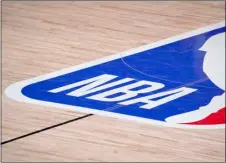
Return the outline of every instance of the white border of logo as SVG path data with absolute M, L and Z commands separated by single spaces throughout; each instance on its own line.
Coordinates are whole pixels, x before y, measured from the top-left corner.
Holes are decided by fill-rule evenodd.
M 86 113 L 90 113 L 107 116 L 112 117 L 125 119 L 130 120 L 147 123 L 157 125 L 171 127 L 181 128 L 202 129 L 216 129 L 225 128 L 225 124 L 215 125 L 191 125 L 175 124 L 171 124 L 167 122 L 162 122 L 160 121 L 147 119 L 134 116 L 126 115 L 104 111 L 97 110 L 89 108 L 74 106 L 63 104 L 32 99 L 23 95 L 21 92 L 22 89 L 27 86 L 34 83 L 56 77 L 65 74 L 83 69 L 100 64 L 114 60 L 119 58 L 122 56 L 127 56 L 132 55 L 136 53 L 151 49 L 167 44 L 180 40 L 200 34 L 206 32 L 225 26 L 225 21 L 212 25 L 208 26 L 189 32 L 176 36 L 166 39 L 150 44 L 136 48 L 120 53 L 110 56 L 106 57 L 86 63 L 68 68 L 58 71 L 40 76 L 26 80 L 22 81 L 16 83 L 11 85 L 5 89 L 5 93 L 8 97 L 13 99 L 17 101 L 33 104 L 43 105 L 49 107 L 55 107 L 55 108 L 71 110 Z

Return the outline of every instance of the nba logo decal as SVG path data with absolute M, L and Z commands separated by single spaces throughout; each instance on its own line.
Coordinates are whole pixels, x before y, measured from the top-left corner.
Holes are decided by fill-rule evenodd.
M 225 22 L 216 24 L 151 44 L 144 46 L 91 62 L 65 69 L 52 73 L 30 79 L 13 84 L 5 90 L 7 96 L 18 101 L 58 108 L 115 117 L 163 126 L 185 128 L 210 129 L 225 128 Z

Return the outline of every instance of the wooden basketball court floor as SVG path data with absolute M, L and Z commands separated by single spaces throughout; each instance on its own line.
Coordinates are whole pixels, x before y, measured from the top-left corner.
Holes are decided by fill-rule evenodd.
M 2 129 L 2 144 L 1 149 L 3 162 L 38 162 L 63 161 L 67 162 L 84 161 L 168 161 L 172 162 L 179 161 L 225 161 L 225 129 L 196 130 L 161 127 L 147 124 L 95 115 L 90 116 L 46 130 L 41 130 L 85 115 L 87 114 L 83 113 L 58 109 L 18 102 L 8 98 L 4 93 L 6 87 L 16 82 L 90 61 L 147 44 L 212 24 L 217 23 L 225 19 L 225 2 L 199 2 L 181 2 L 177 1 L 167 2 L 143 1 L 145 2 L 125 1 L 117 2 L 112 1 L 60 2 L 25 1 L 2 1 Z

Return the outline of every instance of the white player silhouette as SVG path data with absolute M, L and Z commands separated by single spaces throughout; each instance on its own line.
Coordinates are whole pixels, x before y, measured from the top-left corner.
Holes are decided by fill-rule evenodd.
M 166 118 L 165 120 L 170 123 L 184 123 L 195 122 L 203 119 L 211 114 L 216 112 L 221 109 L 225 107 L 225 32 L 213 36 L 207 40 L 203 46 L 199 49 L 206 52 L 203 64 L 203 70 L 210 80 L 218 87 L 224 91 L 223 95 L 213 97 L 209 104 L 205 106 L 201 107 L 197 110 L 177 115 Z

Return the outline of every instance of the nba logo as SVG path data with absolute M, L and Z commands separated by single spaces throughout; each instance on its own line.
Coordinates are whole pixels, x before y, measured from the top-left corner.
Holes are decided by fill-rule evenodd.
M 108 57 L 41 76 L 16 83 L 8 87 L 5 91 L 6 95 L 14 100 L 52 107 L 102 115 L 137 121 L 141 122 L 170 127 L 208 129 L 225 128 L 225 22 L 216 24 L 164 40 L 152 44 L 137 48 Z

